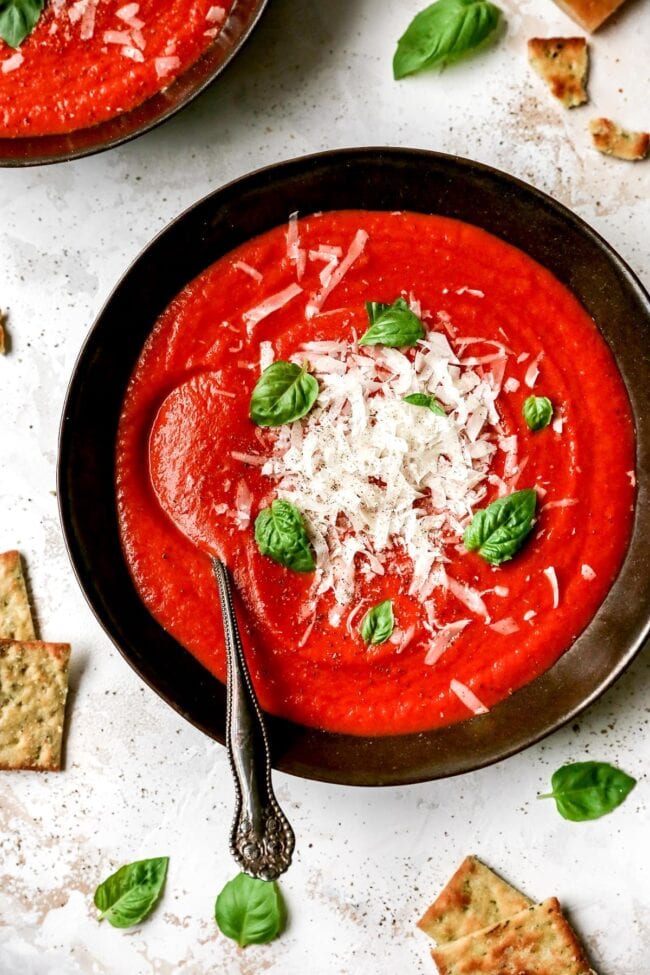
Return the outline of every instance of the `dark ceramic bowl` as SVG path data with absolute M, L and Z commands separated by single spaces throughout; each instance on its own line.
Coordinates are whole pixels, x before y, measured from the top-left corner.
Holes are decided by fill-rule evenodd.
M 137 596 L 121 552 L 116 516 L 114 461 L 116 430 L 126 384 L 145 340 L 159 314 L 190 279 L 240 243 L 287 220 L 289 214 L 341 208 L 402 209 L 441 214 L 474 223 L 528 253 L 557 276 L 585 305 L 613 350 L 630 395 L 637 426 L 639 491 L 633 536 L 623 569 L 594 620 L 553 668 L 486 714 L 440 730 L 402 736 L 371 738 L 325 733 L 269 717 L 275 767 L 304 777 L 355 785 L 394 785 L 432 779 L 469 771 L 512 755 L 574 718 L 617 678 L 639 650 L 650 628 L 650 507 L 648 497 L 650 458 L 650 299 L 624 262 L 584 223 L 553 200 L 510 176 L 469 161 L 425 151 L 393 149 L 353 149 L 330 152 L 286 162 L 241 178 L 200 201 L 162 232 L 132 265 L 104 307 L 80 354 L 67 396 L 61 428 L 58 488 L 64 532 L 76 575 L 100 623 L 137 673 L 180 713 L 211 737 L 224 741 L 225 688 L 155 622 Z
M 40 136 L 12 139 L 0 137 L 0 167 L 23 167 L 68 161 L 112 148 L 145 133 L 169 118 L 190 102 L 218 76 L 241 48 L 260 18 L 268 0 L 235 0 L 227 21 L 211 45 L 194 64 L 168 87 L 132 110 L 100 124 L 63 135 Z

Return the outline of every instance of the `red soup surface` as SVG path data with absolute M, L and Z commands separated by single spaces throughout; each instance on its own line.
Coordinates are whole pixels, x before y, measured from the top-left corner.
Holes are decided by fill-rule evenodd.
M 476 227 L 446 218 L 409 213 L 346 211 L 313 215 L 263 234 L 219 260 L 188 285 L 158 319 L 131 377 L 120 422 L 117 452 L 118 511 L 123 548 L 136 588 L 155 619 L 222 681 L 226 663 L 220 614 L 208 553 L 215 552 L 230 565 L 240 598 L 239 615 L 254 683 L 266 710 L 309 726 L 357 734 L 409 733 L 448 724 L 487 710 L 550 667 L 590 621 L 617 575 L 629 541 L 634 504 L 634 428 L 627 394 L 611 353 L 590 317 L 566 288 L 528 256 Z M 463 533 L 476 511 L 523 488 L 537 491 L 534 529 L 512 559 L 496 567 L 463 546 Z M 274 360 L 303 362 L 318 382 L 318 398 L 308 415 L 282 427 L 257 426 L 249 417 L 250 397 L 263 369 Z M 297 572 L 260 553 L 254 538 L 255 519 L 276 498 L 287 500 L 301 513 L 315 558 L 315 571 Z M 395 303 L 423 325 L 423 337 L 406 349 L 359 342 L 370 324 L 366 302 Z M 389 599 L 394 618 L 372 643 L 359 627 L 368 610 Z M 543 429 L 530 430 L 521 412 L 529 396 L 548 397 L 554 417 Z M 433 409 L 405 400 L 414 393 L 429 396 Z
M 67 133 L 105 121 L 132 109 L 166 87 L 189 67 L 212 42 L 226 21 L 232 0 L 77 0 L 48 0 L 33 32 L 14 50 L 0 39 L 0 138 Z

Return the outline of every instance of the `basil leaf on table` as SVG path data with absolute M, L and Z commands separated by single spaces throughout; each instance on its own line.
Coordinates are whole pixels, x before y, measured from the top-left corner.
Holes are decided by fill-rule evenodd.
M 278 886 L 275 881 L 264 881 L 242 873 L 226 884 L 217 898 L 215 906 L 215 917 L 218 927 L 225 936 L 237 941 L 241 948 L 249 944 L 263 944 L 275 939 L 279 934 L 283 924 L 284 910 Z
M 275 499 L 270 506 L 260 511 L 255 522 L 255 540 L 260 552 L 280 564 L 295 571 L 304 573 L 313 571 L 316 565 L 313 549 L 307 534 L 303 518 L 298 509 L 290 502 L 280 499 Z
M 0 0 L 0 37 L 9 47 L 18 48 L 24 39 L 32 32 L 40 17 L 44 6 L 44 0 Z
M 412 346 L 426 335 L 424 326 L 420 319 L 415 315 L 404 298 L 400 297 L 390 305 L 374 302 L 367 302 L 366 306 L 369 322 L 369 327 L 359 341 L 359 346 L 370 345 L 381 345 L 394 348 Z
M 427 408 L 436 415 L 447 416 L 444 410 L 433 396 L 421 393 L 414 393 L 408 395 L 403 398 L 404 402 L 415 406 Z
M 500 9 L 487 0 L 439 0 L 418 13 L 398 42 L 393 61 L 393 77 L 397 80 L 425 68 L 436 66 L 441 67 L 476 49 L 495 31 L 501 16 Z
M 365 644 L 382 644 L 392 635 L 394 628 L 394 618 L 392 604 L 392 600 L 388 599 L 384 601 L 367 611 L 360 624 L 360 633 Z
M 558 769 L 551 778 L 552 792 L 537 797 L 541 799 L 554 798 L 560 815 L 571 821 L 586 821 L 596 819 L 610 812 L 622 803 L 636 784 L 636 780 L 608 763 L 590 761 L 565 765 Z
M 489 564 L 498 565 L 511 559 L 522 546 L 533 527 L 537 498 L 535 489 L 524 489 L 494 501 L 485 508 L 477 511 L 464 534 L 464 545 L 470 551 L 477 551 Z
M 553 415 L 553 407 L 551 401 L 546 397 L 540 397 L 532 395 L 527 398 L 523 405 L 522 412 L 526 423 L 530 430 L 535 432 L 543 429 L 548 426 L 552 419 Z
M 100 921 L 106 919 L 115 928 L 127 928 L 139 923 L 147 917 L 154 907 L 162 893 L 169 861 L 168 856 L 137 861 L 122 867 L 97 887 L 94 897 L 94 904 L 101 911 Z
M 318 383 L 314 376 L 308 373 L 306 364 L 299 366 L 291 362 L 280 360 L 274 362 L 264 370 L 253 391 L 250 403 L 250 417 L 258 426 L 275 427 L 290 423 L 306 415 L 312 408 L 317 398 L 319 390 Z

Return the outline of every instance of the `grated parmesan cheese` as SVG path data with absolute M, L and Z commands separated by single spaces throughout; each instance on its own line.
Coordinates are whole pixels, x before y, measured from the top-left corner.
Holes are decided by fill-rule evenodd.
M 409 353 L 382 347 L 357 348 L 341 341 L 308 342 L 295 354 L 299 362 L 307 356 L 321 388 L 315 408 L 304 418 L 279 430 L 262 473 L 274 481 L 277 495 L 295 504 L 305 517 L 316 553 L 319 576 L 317 594 L 333 590 L 338 605 L 346 605 L 353 599 L 356 571 L 379 576 L 390 551 L 398 546 L 413 563 L 409 593 L 423 600 L 437 585 L 448 589 L 475 614 L 490 619 L 480 592 L 445 575 L 446 546 L 458 543 L 473 512 L 487 493 L 487 476 L 496 448 L 490 414 L 497 394 L 489 374 L 481 375 L 462 365 L 443 333 L 431 332 Z M 422 390 L 434 395 L 447 411 L 446 417 L 404 403 L 403 396 Z
M 283 307 L 295 297 L 304 291 L 298 284 L 291 284 L 286 288 L 279 292 L 270 296 L 258 305 L 243 314 L 243 319 L 246 325 L 247 333 L 251 335 L 255 325 L 268 316 Z
M 154 59 L 155 70 L 158 78 L 163 78 L 178 68 L 181 64 L 179 56 L 166 56 L 164 57 L 158 57 Z
M 24 60 L 24 56 L 18 51 L 2 62 L 1 69 L 3 73 L 9 73 L 19 68 L 22 64 Z
M 476 715 L 488 713 L 489 710 L 470 688 L 457 680 L 453 679 L 450 683 L 450 691 L 455 694 L 466 707 Z
M 263 275 L 249 264 L 240 260 L 233 263 L 233 268 L 238 269 L 252 278 L 259 284 L 263 279 Z
M 341 281 L 347 272 L 364 250 L 369 236 L 365 230 L 358 229 L 346 255 L 330 276 L 327 282 L 318 293 L 312 294 L 306 308 L 306 318 L 310 319 L 321 310 L 322 306 L 329 295 Z
M 584 579 L 588 581 L 593 581 L 596 577 L 596 573 L 593 569 L 589 564 L 582 564 L 581 569 L 581 574 Z
M 559 604 L 559 587 L 556 572 L 553 567 L 548 567 L 542 571 L 548 580 L 551 587 L 553 599 L 553 608 L 557 608 Z

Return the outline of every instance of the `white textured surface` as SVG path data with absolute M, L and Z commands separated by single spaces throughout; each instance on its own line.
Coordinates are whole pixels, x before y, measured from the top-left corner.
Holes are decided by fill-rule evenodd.
M 554 103 L 525 65 L 525 37 L 579 32 L 549 0 L 503 0 L 509 32 L 497 47 L 439 77 L 429 74 L 396 85 L 389 74 L 394 41 L 424 0 L 272 0 L 263 24 L 223 79 L 190 108 L 161 129 L 115 152 L 56 168 L 0 172 L 0 305 L 10 311 L 11 354 L 0 362 L 2 429 L 0 460 L 0 550 L 20 546 L 28 561 L 41 631 L 46 639 L 72 641 L 74 654 L 66 771 L 58 775 L 3 774 L 0 783 L 0 975 L 161 975 L 351 973 L 433 972 L 425 936 L 414 930 L 414 920 L 467 852 L 476 852 L 537 898 L 558 894 L 590 947 L 599 975 L 644 975 L 650 950 L 650 894 L 648 888 L 648 656 L 641 657 L 616 686 L 574 726 L 504 764 L 453 780 L 400 789 L 368 791 L 329 787 L 277 775 L 275 783 L 298 834 L 296 862 L 282 883 L 291 914 L 289 929 L 277 943 L 241 952 L 219 935 L 212 917 L 215 894 L 234 871 L 226 851 L 232 792 L 223 750 L 187 725 L 140 683 L 95 623 L 74 582 L 62 545 L 54 498 L 57 424 L 66 383 L 83 337 L 125 265 L 168 220 L 203 194 L 254 167 L 321 148 L 381 143 L 436 148 L 480 159 L 529 181 L 572 207 L 605 236 L 650 284 L 650 164 L 620 164 L 591 151 L 585 125 L 592 114 L 610 114 L 631 127 L 650 126 L 650 24 L 645 2 L 634 0 L 593 40 L 592 105 L 569 113 Z M 592 824 L 568 824 L 536 796 L 558 764 L 588 757 L 613 761 L 641 779 L 635 792 L 615 814 Z M 91 895 L 98 881 L 124 861 L 162 853 L 172 856 L 167 892 L 156 914 L 140 928 L 124 934 L 95 922 Z

